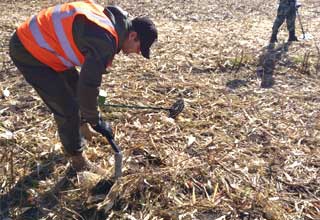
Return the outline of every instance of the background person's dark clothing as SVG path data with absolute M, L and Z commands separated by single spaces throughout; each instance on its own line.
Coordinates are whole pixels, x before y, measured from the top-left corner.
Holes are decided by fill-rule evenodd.
M 105 73 L 106 64 L 112 61 L 115 54 L 119 52 L 128 33 L 131 23 L 127 18 L 127 14 L 115 7 L 110 6 L 105 12 L 113 23 L 119 36 L 119 44 L 117 49 L 115 40 L 113 36 L 105 30 L 85 18 L 85 16 L 77 16 L 73 24 L 73 35 L 75 42 L 81 53 L 86 57 L 80 73 L 74 68 L 63 72 L 56 72 L 33 57 L 24 47 L 16 34 L 14 34 L 10 41 L 10 55 L 14 63 L 24 76 L 28 83 L 30 83 L 53 113 L 58 128 L 58 132 L 66 153 L 70 155 L 75 155 L 82 152 L 84 145 L 79 131 L 80 121 L 80 114 L 87 121 L 93 124 L 97 123 L 99 119 L 99 114 L 97 104 L 97 98 L 102 79 L 102 73 Z
M 272 30 L 275 35 L 278 31 L 280 27 L 284 22 L 286 20 L 288 32 L 294 32 L 295 30 L 296 9 L 296 0 L 281 0 L 277 11 L 277 16 L 274 22 L 272 29 Z

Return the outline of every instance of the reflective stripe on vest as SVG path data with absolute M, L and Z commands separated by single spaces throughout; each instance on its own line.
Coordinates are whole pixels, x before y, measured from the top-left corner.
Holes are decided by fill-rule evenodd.
M 44 48 L 55 54 L 67 67 L 71 67 L 75 65 L 80 66 L 81 64 L 71 46 L 63 29 L 62 20 L 66 18 L 74 15 L 77 11 L 82 13 L 97 20 L 102 23 L 111 27 L 114 28 L 113 25 L 109 19 L 103 18 L 97 15 L 96 15 L 89 11 L 81 8 L 75 8 L 69 11 L 64 12 L 60 12 L 61 10 L 61 5 L 55 6 L 52 14 L 52 18 L 56 35 L 63 50 L 68 58 L 72 63 L 69 62 L 55 52 L 44 39 L 37 24 L 35 15 L 32 19 L 30 25 L 30 29 L 32 34 L 36 40 L 40 47 Z
M 74 65 L 67 60 L 65 59 L 54 51 L 50 46 L 44 39 L 40 31 L 40 29 L 36 20 L 36 16 L 33 16 L 31 20 L 29 25 L 30 27 L 31 32 L 36 41 L 39 46 L 51 52 L 56 55 L 63 64 L 67 67 L 73 67 Z
M 52 18 L 55 31 L 56 35 L 63 50 L 66 55 L 71 62 L 76 65 L 79 66 L 81 65 L 70 44 L 63 29 L 62 23 L 62 19 L 72 16 L 76 11 L 75 9 L 60 13 L 61 5 L 56 5 L 58 6 L 55 6 L 52 14 Z
M 77 47 L 73 39 L 72 32 L 72 24 L 75 16 L 79 14 L 87 17 L 91 21 L 107 31 L 115 38 L 116 48 L 118 47 L 118 35 L 111 21 L 103 12 L 104 8 L 102 6 L 86 2 L 74 2 L 55 6 L 42 11 L 36 16 L 34 16 L 17 28 L 17 33 L 21 41 L 27 50 L 37 59 L 59 72 L 75 66 L 81 66 L 84 61 L 84 57 Z

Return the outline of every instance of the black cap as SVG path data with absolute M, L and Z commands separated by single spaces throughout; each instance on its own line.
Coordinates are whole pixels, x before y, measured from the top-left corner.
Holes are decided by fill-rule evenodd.
M 136 31 L 140 40 L 140 49 L 142 56 L 143 56 L 148 59 L 150 58 L 150 48 L 155 41 L 157 40 L 158 34 L 157 30 L 154 23 L 151 21 L 149 17 L 143 16 L 145 17 L 138 17 L 132 20 L 132 27 L 133 31 Z

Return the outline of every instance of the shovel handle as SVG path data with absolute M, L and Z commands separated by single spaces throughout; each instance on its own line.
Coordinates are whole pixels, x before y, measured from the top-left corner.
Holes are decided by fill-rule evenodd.
M 104 135 L 110 144 L 112 148 L 115 152 L 116 153 L 121 153 L 121 151 L 119 147 L 115 142 L 112 136 L 108 135 Z

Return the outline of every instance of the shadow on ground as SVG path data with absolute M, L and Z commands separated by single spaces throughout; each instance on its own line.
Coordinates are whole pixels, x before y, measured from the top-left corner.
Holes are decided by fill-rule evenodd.
M 52 189 L 34 198 L 34 195 L 31 194 L 32 189 L 36 189 L 38 186 L 40 181 L 43 181 L 50 177 L 54 171 L 55 165 L 59 163 L 64 163 L 62 155 L 50 154 L 40 165 L 36 166 L 30 174 L 20 179 L 10 191 L 0 197 L 0 219 L 4 219 L 10 217 L 16 219 L 31 220 L 39 219 L 45 215 L 45 212 L 42 210 L 53 208 L 58 202 L 58 197 L 59 191 L 65 189 L 69 187 L 72 182 L 68 180 L 73 176 L 75 176 L 75 172 L 70 169 L 66 171 L 65 176 L 58 181 Z M 20 210 L 24 210 L 26 211 L 21 211 L 19 216 L 12 212 L 19 209 Z
M 288 52 L 291 42 L 287 42 L 278 45 L 275 48 L 275 44 L 270 44 L 266 47 L 262 49 L 262 53 L 259 57 L 258 63 L 256 71 L 257 76 L 261 81 L 261 85 L 260 83 L 261 88 L 271 88 L 274 84 L 274 79 L 273 74 L 277 64 L 280 62 L 284 54 Z M 234 79 L 227 82 L 226 86 L 231 89 L 237 89 L 241 87 L 246 86 L 248 82 L 248 79 Z
M 61 202 L 60 192 L 70 189 L 75 188 L 74 181 L 77 175 L 75 171 L 71 168 L 67 168 L 62 176 L 51 189 L 39 194 L 32 194 L 31 191 L 36 191 L 40 181 L 44 181 L 49 178 L 52 178 L 55 168 L 57 164 L 62 164 L 66 165 L 62 155 L 50 154 L 41 164 L 34 168 L 32 172 L 18 181 L 10 191 L 5 194 L 0 196 L 0 220 L 6 219 L 23 220 L 38 220 L 48 216 L 51 210 L 59 208 Z M 90 207 L 79 207 L 78 214 L 81 218 L 79 219 L 102 220 L 107 218 L 108 214 L 98 210 L 95 206 Z M 99 195 L 106 195 L 112 187 L 113 182 L 108 180 L 101 180 L 96 186 L 92 188 L 90 193 L 92 196 Z M 62 219 L 66 217 L 65 215 Z
M 274 84 L 274 79 L 273 74 L 276 66 L 282 58 L 283 55 L 288 52 L 291 42 L 287 42 L 278 45 L 275 48 L 275 44 L 271 44 L 271 43 L 265 48 L 263 48 L 262 53 L 259 57 L 258 67 L 256 71 L 257 75 L 261 80 L 261 88 L 271 88 Z
M 238 88 L 246 85 L 248 81 L 247 80 L 239 79 L 233 79 L 235 80 L 228 81 L 226 84 L 227 87 L 231 89 L 236 89 Z

